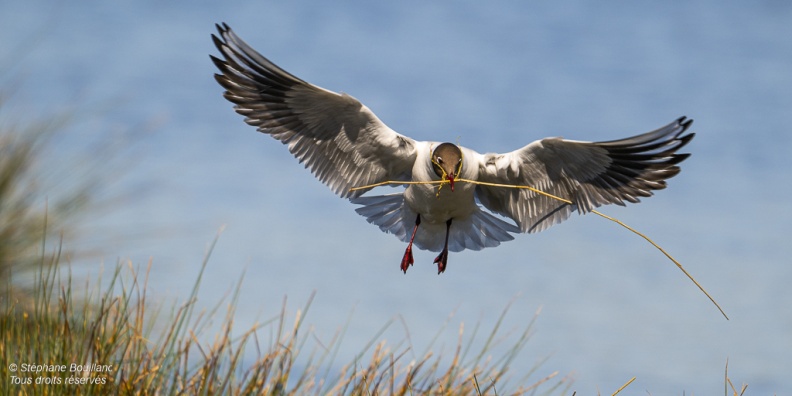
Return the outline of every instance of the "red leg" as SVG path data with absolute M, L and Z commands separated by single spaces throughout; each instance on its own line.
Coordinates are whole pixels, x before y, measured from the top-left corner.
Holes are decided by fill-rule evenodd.
M 405 274 L 409 266 L 413 265 L 414 262 L 412 252 L 412 246 L 415 235 L 420 224 L 420 214 L 418 214 L 416 219 L 415 224 L 410 241 L 407 247 L 402 260 L 400 268 Z
M 444 272 L 446 268 L 447 264 L 448 254 L 448 243 L 450 227 L 453 219 L 449 219 L 446 223 L 447 227 L 446 231 L 445 242 L 444 248 L 434 261 L 434 263 L 438 265 L 438 275 Z

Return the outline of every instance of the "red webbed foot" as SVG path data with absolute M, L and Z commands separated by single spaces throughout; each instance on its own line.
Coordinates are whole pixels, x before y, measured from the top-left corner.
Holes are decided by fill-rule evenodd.
M 401 262 L 400 269 L 406 274 L 407 269 L 411 266 L 413 265 L 414 261 L 412 251 L 412 247 L 413 246 L 409 245 L 406 250 L 404 254 L 403 258 Z
M 449 250 L 445 249 L 435 258 L 434 263 L 438 265 L 438 274 L 440 274 L 444 272 L 446 268 L 447 264 L 448 255 L 448 251 Z

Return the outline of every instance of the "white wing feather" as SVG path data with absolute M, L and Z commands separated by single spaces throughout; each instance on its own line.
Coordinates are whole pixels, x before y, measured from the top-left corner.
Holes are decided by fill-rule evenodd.
M 371 184 L 387 180 L 409 180 L 415 157 L 415 141 L 395 132 L 378 119 L 374 113 L 352 96 L 336 93 L 308 83 L 283 70 L 250 47 L 224 24 L 217 26 L 220 37 L 212 36 L 215 44 L 225 59 L 211 58 L 222 74 L 215 75 L 216 80 L 226 89 L 224 96 L 236 105 L 235 110 L 246 117 L 245 121 L 288 146 L 289 151 L 319 179 L 341 197 L 354 197 L 363 194 L 365 190 L 350 192 L 350 188 Z
M 494 212 L 512 218 L 519 226 L 522 232 L 538 232 L 567 219 L 573 211 L 586 213 L 601 205 L 612 204 L 623 205 L 627 202 L 638 203 L 640 197 L 650 197 L 653 191 L 667 187 L 665 180 L 676 175 L 681 169 L 676 165 L 690 155 L 676 153 L 693 138 L 694 134 L 682 135 L 693 121 L 682 117 L 674 122 L 651 132 L 625 139 L 603 142 L 585 142 L 551 138 L 536 141 L 518 150 L 504 154 L 485 154 L 481 160 L 479 179 L 485 182 L 515 185 L 526 185 L 573 202 L 569 204 L 523 189 L 481 186 L 477 187 L 477 196 L 483 205 Z

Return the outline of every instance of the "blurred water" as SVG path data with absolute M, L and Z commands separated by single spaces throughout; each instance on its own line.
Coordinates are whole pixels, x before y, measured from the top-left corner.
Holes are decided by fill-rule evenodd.
M 340 361 L 345 363 L 390 319 L 402 317 L 418 357 L 452 312 L 455 316 L 440 339 L 448 354 L 456 343 L 458 322 L 490 328 L 508 302 L 516 298 L 504 326 L 519 329 L 542 307 L 533 338 L 515 368 L 519 373 L 551 354 L 536 379 L 555 370 L 575 373 L 578 394 L 608 393 L 636 375 L 630 394 L 708 394 L 721 391 L 726 358 L 733 381 L 749 383 L 750 394 L 792 394 L 792 336 L 790 244 L 790 130 L 792 123 L 792 6 L 786 2 L 724 3 L 715 1 L 593 4 L 455 2 L 453 6 L 407 2 L 378 5 L 344 2 L 318 6 L 279 2 L 171 5 L 151 1 L 114 4 L 103 2 L 58 3 L 33 1 L 0 3 L 4 39 L 0 41 L 0 84 L 17 88 L 13 99 L 43 113 L 76 104 L 86 120 L 63 139 L 64 153 L 97 134 L 155 123 L 154 132 L 140 134 L 128 172 L 115 188 L 128 196 L 121 206 L 91 221 L 107 251 L 106 262 L 127 258 L 142 264 L 153 258 L 151 292 L 158 298 L 178 299 L 188 295 L 206 247 L 221 226 L 227 226 L 211 259 L 201 297 L 206 306 L 213 306 L 245 272 L 236 320 L 239 330 L 277 314 L 286 295 L 293 311 L 302 306 L 312 291 L 318 292 L 307 318 L 323 341 L 350 321 Z M 209 38 L 214 23 L 226 21 L 250 44 L 292 73 L 326 88 L 349 93 L 367 104 L 392 128 L 417 139 L 456 141 L 482 152 L 507 152 L 538 138 L 555 135 L 584 140 L 606 140 L 654 129 L 683 114 L 695 119 L 691 156 L 667 190 L 637 206 L 602 209 L 649 235 L 675 255 L 719 301 L 733 320 L 726 322 L 692 284 L 658 252 L 629 232 L 594 216 L 576 217 L 539 235 L 524 235 L 495 249 L 450 255 L 448 272 L 438 277 L 430 264 L 435 255 L 418 251 L 415 266 L 406 276 L 397 271 L 404 244 L 372 227 L 298 165 L 282 146 L 245 125 L 221 96 L 208 55 L 216 52 Z M 384 333 L 394 343 L 406 337 L 401 324 Z

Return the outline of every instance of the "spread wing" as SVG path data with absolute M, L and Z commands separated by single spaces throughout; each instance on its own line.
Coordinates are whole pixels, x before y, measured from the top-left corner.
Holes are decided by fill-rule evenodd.
M 640 197 L 650 197 L 653 191 L 666 188 L 666 181 L 680 172 L 678 164 L 690 155 L 676 153 L 694 137 L 693 133 L 683 135 L 693 121 L 683 117 L 657 130 L 625 139 L 602 142 L 585 142 L 551 138 L 542 139 L 510 153 L 484 155 L 480 167 L 480 180 L 493 183 L 516 185 L 526 185 L 574 202 L 569 204 L 536 193 L 529 190 L 477 185 L 477 196 L 482 205 L 495 212 L 515 220 L 522 232 L 538 232 L 567 219 L 573 211 L 586 213 L 601 205 L 612 204 L 623 205 L 627 202 L 638 203 Z
M 214 77 L 226 90 L 224 97 L 235 104 L 235 111 L 244 116 L 247 123 L 287 145 L 290 152 L 320 180 L 340 196 L 346 198 L 358 196 L 366 191 L 360 190 L 351 193 L 348 189 L 388 180 L 409 180 L 416 153 L 414 140 L 395 132 L 378 119 L 374 113 L 356 99 L 346 94 L 329 91 L 301 80 L 282 69 L 258 53 L 237 36 L 227 25 L 217 25 L 219 36 L 211 36 L 224 59 L 210 57 L 221 73 Z

